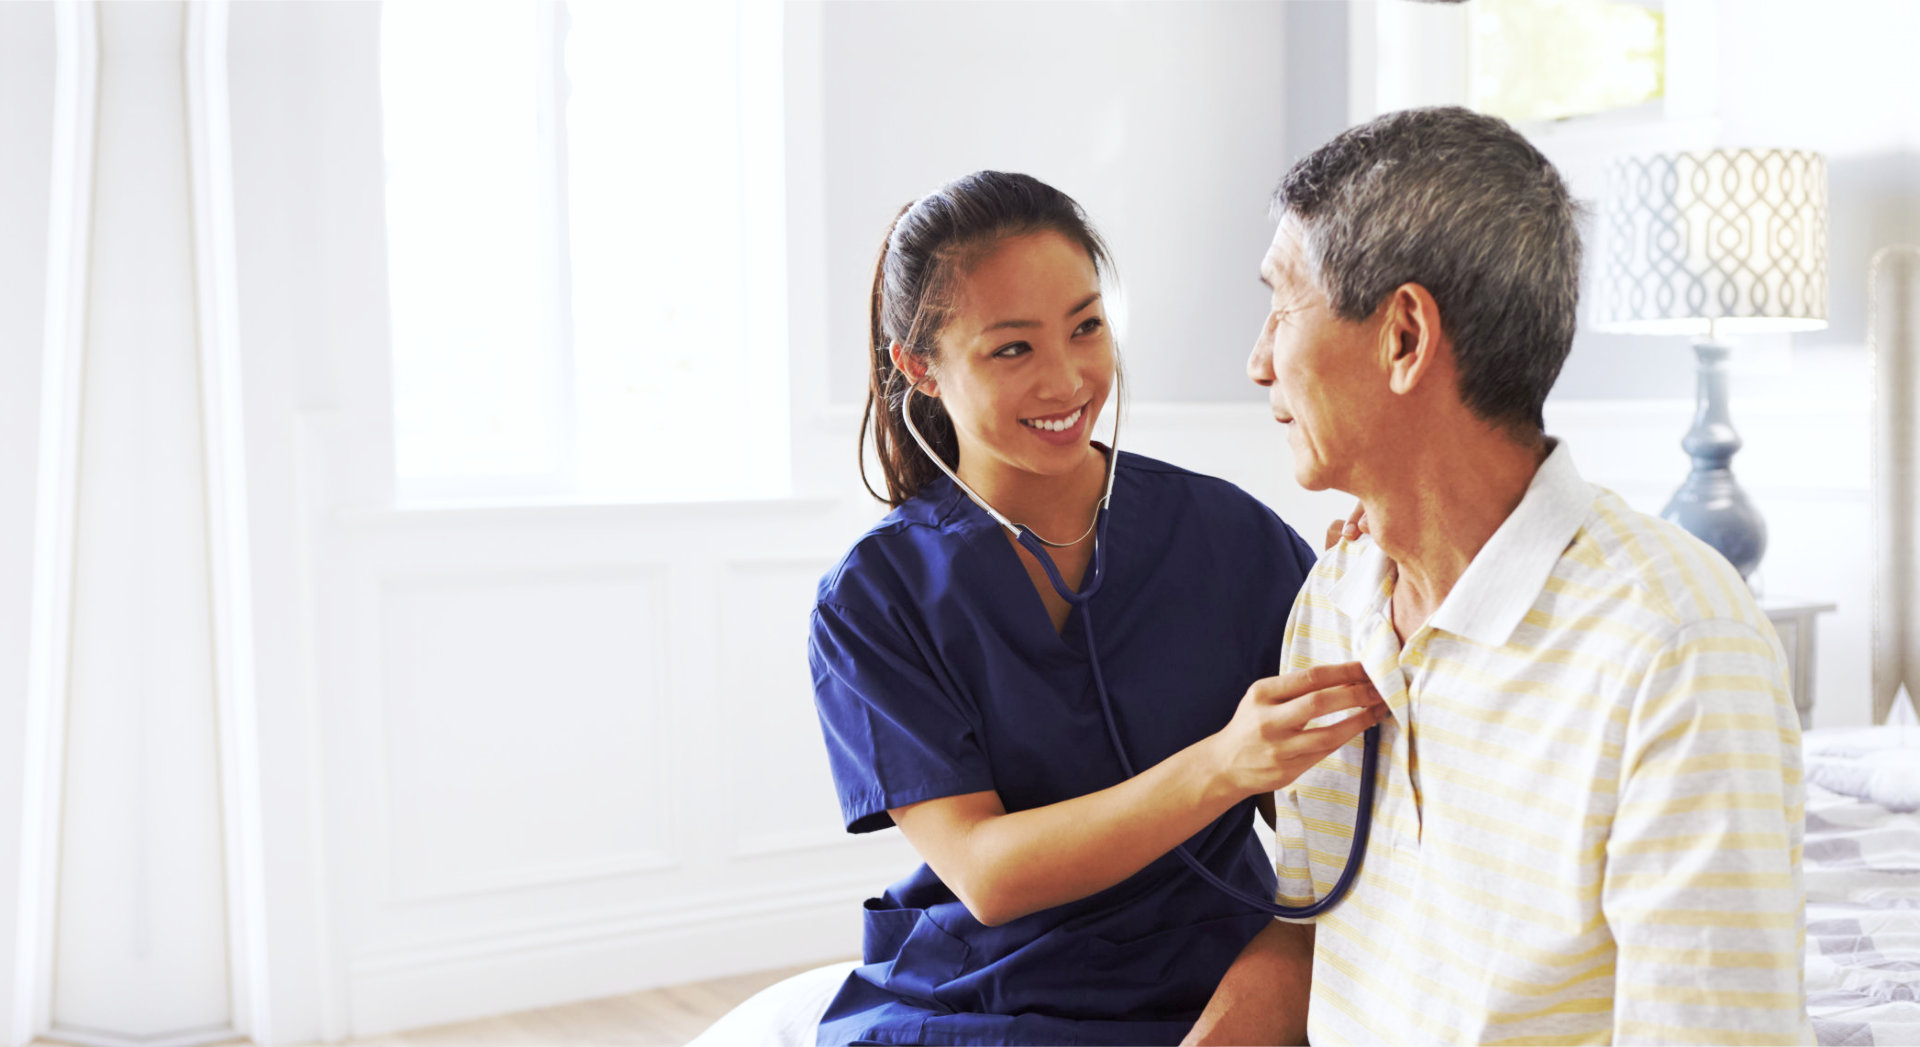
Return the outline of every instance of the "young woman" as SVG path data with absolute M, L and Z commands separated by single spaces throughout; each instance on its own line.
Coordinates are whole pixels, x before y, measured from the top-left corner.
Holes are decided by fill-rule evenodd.
M 871 384 L 861 446 L 871 432 L 893 512 L 861 538 L 820 586 L 810 642 L 816 700 L 849 832 L 898 826 L 927 864 L 866 904 L 864 957 L 830 1004 L 818 1028 L 819 1043 L 1178 1043 L 1228 967 L 1270 916 L 1208 883 L 1190 861 L 1248 897 L 1272 898 L 1275 876 L 1252 827 L 1253 797 L 1274 791 L 1377 720 L 1379 699 L 1355 665 L 1272 678 L 1291 601 L 1315 559 L 1312 549 L 1266 507 L 1231 484 L 1092 442 L 1091 426 L 1115 394 L 1119 368 L 1100 293 L 1107 252 L 1072 199 L 1029 176 L 983 171 L 952 181 L 898 214 L 877 263 L 871 302 Z M 1362 711 L 1328 727 L 1307 722 L 1346 708 Z

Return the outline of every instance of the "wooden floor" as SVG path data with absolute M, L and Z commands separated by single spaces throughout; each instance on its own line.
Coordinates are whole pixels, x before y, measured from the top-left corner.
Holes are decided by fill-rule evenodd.
M 352 1047 L 628 1047 L 685 1044 L 736 1005 L 771 984 L 822 964 L 808 964 L 653 990 L 467 1022 L 349 1041 Z

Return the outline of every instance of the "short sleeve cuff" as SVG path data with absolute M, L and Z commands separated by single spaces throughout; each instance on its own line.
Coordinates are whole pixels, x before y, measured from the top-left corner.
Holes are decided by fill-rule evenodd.
M 842 797 L 842 806 L 847 832 L 855 834 L 869 833 L 891 827 L 895 824 L 888 810 L 930 800 L 993 790 L 995 785 L 989 780 L 952 777 L 908 787 L 888 790 L 864 790 Z

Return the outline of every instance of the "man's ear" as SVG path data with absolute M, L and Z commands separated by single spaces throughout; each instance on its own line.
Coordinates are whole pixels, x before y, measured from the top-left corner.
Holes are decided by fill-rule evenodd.
M 1398 394 L 1410 393 L 1437 371 L 1441 355 L 1451 352 L 1451 344 L 1445 340 L 1437 304 L 1429 291 L 1420 284 L 1410 282 L 1393 289 L 1383 307 L 1385 315 L 1381 331 L 1382 366 L 1387 372 L 1390 390 Z
M 890 344 L 889 353 L 893 366 L 905 376 L 917 393 L 935 398 L 939 396 L 937 381 L 932 377 L 926 362 L 923 358 L 906 350 L 902 343 L 895 341 Z

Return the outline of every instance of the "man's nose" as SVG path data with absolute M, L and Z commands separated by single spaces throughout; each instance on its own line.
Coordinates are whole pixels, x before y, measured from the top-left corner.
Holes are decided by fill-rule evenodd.
M 1270 341 L 1264 334 L 1257 341 L 1248 359 L 1246 369 L 1248 376 L 1254 383 L 1263 387 L 1272 386 L 1274 379 L 1272 347 Z

